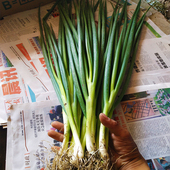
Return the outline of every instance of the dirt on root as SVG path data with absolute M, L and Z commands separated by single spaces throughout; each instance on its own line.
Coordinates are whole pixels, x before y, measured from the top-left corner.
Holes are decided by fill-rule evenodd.
M 71 156 L 70 155 L 69 157 L 67 152 L 62 155 L 59 155 L 58 151 L 56 151 L 56 155 L 53 160 L 53 162 L 52 164 L 48 164 L 47 168 L 44 170 L 116 170 L 116 168 L 112 165 L 111 164 L 109 160 L 105 160 L 101 159 L 99 152 L 97 150 L 94 154 L 90 154 L 86 153 L 83 159 L 80 160 L 80 159 L 73 163 L 72 159 L 76 160 Z

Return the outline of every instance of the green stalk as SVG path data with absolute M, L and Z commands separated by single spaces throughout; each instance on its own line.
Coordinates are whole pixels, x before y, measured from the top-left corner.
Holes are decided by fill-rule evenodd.
M 92 81 L 92 69 L 93 71 L 92 66 L 92 54 L 91 47 L 89 39 L 90 39 L 89 36 L 89 34 L 87 24 L 87 19 L 86 21 L 84 10 L 83 12 L 83 16 L 85 27 L 85 40 L 86 54 L 87 55 L 88 69 L 87 67 L 88 71 L 87 69 L 88 74 L 86 74 L 86 82 L 89 77 L 90 81 Z
M 106 27 L 107 13 L 107 1 L 105 1 L 104 8 L 103 5 L 101 6 L 105 9 L 103 10 L 102 11 L 102 19 L 101 34 L 101 42 L 100 45 L 101 43 L 99 50 L 100 48 L 100 68 L 102 66 L 103 60 L 103 56 L 105 51 L 106 45 Z
M 50 54 L 49 48 L 50 48 L 53 56 L 53 59 L 56 60 L 56 56 L 54 50 L 54 45 L 57 52 L 57 47 L 55 46 L 56 44 L 54 39 L 52 43 L 52 40 L 50 34 L 50 30 L 48 26 L 44 21 L 43 23 L 45 34 L 47 51 L 48 53 L 50 66 L 57 83 L 60 89 L 61 93 L 61 98 L 64 104 L 64 107 L 68 117 L 72 131 L 74 132 L 73 135 L 74 139 L 76 142 L 76 144 L 74 148 L 74 155 L 73 160 L 76 160 L 78 155 L 78 158 L 83 158 L 84 154 L 84 152 L 81 145 L 78 133 L 78 131 L 73 118 L 73 115 L 70 103 L 70 97 L 68 92 L 69 88 L 69 87 L 66 80 L 67 80 L 66 77 L 67 77 L 65 72 L 63 63 L 58 51 L 58 57 L 58 58 L 60 65 L 55 61 L 54 62 L 57 73 L 57 77 L 54 70 Z M 59 69 L 60 66 L 60 71 Z M 61 69 L 61 74 L 60 72 Z M 47 62 L 46 64 L 48 64 Z M 61 76 L 62 74 L 62 78 Z
M 63 121 L 64 125 L 64 139 L 62 143 L 62 148 L 60 150 L 60 155 L 64 154 L 66 151 L 67 153 L 69 141 L 70 135 L 70 126 L 68 118 L 65 112 L 63 110 L 63 117 L 64 123 Z
M 80 133 L 81 137 L 81 142 L 83 150 L 85 150 L 86 144 L 86 118 L 84 117 L 82 118 L 81 131 L 81 135 Z
M 134 17 L 136 21 L 137 18 L 136 13 L 139 12 L 141 1 L 142 0 L 140 0 L 133 15 L 128 26 L 127 31 L 125 37 L 124 43 L 122 51 L 121 61 L 123 61 L 123 59 L 125 55 L 127 47 L 127 46 L 128 42 L 127 44 L 129 36 L 131 27 L 133 23 L 134 19 Z M 136 19 L 135 17 L 136 16 Z
M 62 103 L 61 95 L 61 92 L 57 83 L 56 82 L 54 75 L 52 73 L 52 69 L 51 71 L 50 65 L 48 61 L 48 57 L 47 52 L 48 54 L 44 41 L 43 31 L 40 15 L 40 8 L 39 6 L 38 15 L 39 20 L 40 36 L 40 44 L 42 48 L 42 53 L 43 51 L 44 58 L 46 65 L 46 66 L 48 70 L 48 72 L 50 76 L 53 86 L 55 91 L 58 96 L 59 101 L 65 112 L 63 101 Z
M 132 25 L 130 29 L 130 33 L 128 39 L 128 43 L 126 47 L 126 52 L 124 56 L 124 61 L 123 59 L 122 67 L 120 71 L 119 77 L 117 81 L 117 83 L 115 87 L 115 90 L 118 94 L 118 90 L 120 89 L 121 84 L 123 80 L 123 75 L 125 75 L 125 73 L 127 66 L 128 61 L 133 45 L 132 45 L 134 41 L 135 29 L 136 22 L 138 14 L 139 13 L 141 0 L 140 0 L 135 11 L 134 16 L 133 14 L 134 18 L 132 22 Z M 128 34 L 128 33 L 129 32 L 125 33 Z
M 99 60 L 99 52 L 98 45 L 97 32 L 95 24 L 94 16 L 93 12 L 91 8 L 88 9 L 90 10 L 89 12 L 91 24 L 90 23 L 91 27 L 93 40 L 92 42 L 93 50 L 92 55 L 93 53 L 93 58 L 92 62 L 93 67 L 92 74 L 93 75 L 92 82 L 89 78 L 87 81 L 88 94 L 89 94 L 88 98 L 86 98 L 86 111 L 88 114 L 87 113 L 86 128 L 86 147 L 89 153 L 93 153 L 94 152 L 96 148 L 95 144 L 95 140 L 96 122 L 96 114 L 95 116 L 96 110 L 96 102 L 95 95 L 97 83 L 98 78 Z
M 114 101 L 114 103 L 111 110 L 109 117 L 111 117 L 114 110 L 118 104 L 119 104 L 123 97 L 126 91 L 129 84 L 132 73 L 135 60 L 135 58 L 137 53 L 138 45 L 140 40 L 140 36 L 141 32 L 145 17 L 146 17 L 146 15 L 150 8 L 148 8 L 147 11 L 146 11 L 138 22 L 136 28 L 137 26 L 137 29 L 135 35 L 134 50 L 131 60 L 130 65 L 128 71 L 128 75 L 127 73 L 126 79 L 124 83 L 124 86 L 123 86 L 120 94 L 116 101 L 115 103 Z
M 86 148 L 88 152 L 92 154 L 96 149 L 95 142 L 95 132 L 96 118 L 95 114 L 96 108 L 96 104 L 94 100 L 94 89 L 92 85 L 93 84 L 89 82 L 88 86 L 89 89 L 90 90 L 89 93 L 91 94 L 86 100 L 86 111 L 88 114 L 87 113 L 86 128 Z M 91 87 L 89 87 L 90 86 L 89 84 L 91 84 Z
M 79 80 L 80 78 L 80 83 L 81 83 L 83 87 L 82 89 L 84 97 L 85 98 L 87 98 L 88 94 L 87 92 L 87 88 L 85 80 L 85 73 L 84 62 L 83 58 L 84 56 L 84 52 L 82 38 L 82 33 L 83 35 L 82 31 L 80 17 L 81 17 L 80 14 L 81 7 L 80 7 L 79 11 L 75 5 L 77 20 L 77 28 L 78 32 L 77 30 L 78 34 L 78 52 L 79 64 L 80 76 Z
M 93 40 L 93 58 L 94 56 L 93 65 L 93 81 L 95 87 L 97 83 L 98 74 L 99 58 L 99 51 L 98 46 L 97 33 L 96 29 L 95 22 L 92 11 L 90 11 L 91 22 L 92 28 L 92 32 L 93 36 L 92 34 Z
M 100 0 L 99 4 L 100 3 L 99 9 L 98 20 L 98 44 L 99 50 L 101 45 L 101 43 L 100 45 L 101 41 L 101 25 L 102 11 L 102 6 L 101 8 L 102 4 L 102 0 Z
M 69 16 L 66 12 L 61 5 L 60 3 L 58 6 L 60 10 L 60 15 L 62 12 L 62 18 L 64 23 L 67 23 L 73 34 L 77 43 L 78 40 L 78 37 L 77 32 L 70 18 L 69 17 Z
M 117 74 L 118 67 L 120 63 L 119 64 L 120 59 L 121 49 L 123 43 L 122 39 L 123 41 L 123 35 L 125 31 L 126 27 L 126 23 L 125 23 L 121 32 L 117 46 L 115 54 L 115 58 L 113 66 L 111 82 L 110 92 L 110 94 L 112 90 L 114 90 L 116 82 Z
M 56 6 L 59 2 L 59 0 L 55 0 L 57 1 L 55 3 L 45 16 L 43 18 L 44 21 L 46 21 L 52 12 L 55 8 Z M 40 17 L 40 14 L 39 15 Z M 39 21 L 40 21 L 40 20 L 39 19 Z
M 105 67 L 104 78 L 104 88 L 103 86 L 104 92 L 104 101 L 105 103 L 108 102 L 109 98 L 110 86 L 110 82 L 109 84 L 110 80 L 111 73 L 112 61 L 113 63 L 112 59 L 113 47 L 114 39 L 116 31 L 116 25 L 119 12 L 117 12 L 115 18 L 113 26 L 111 35 L 109 36 L 111 37 L 107 47 L 106 48 L 108 49 L 108 53 L 105 53 L 105 57 L 107 55 L 106 63 Z
M 112 14 L 109 27 L 108 34 L 108 43 L 110 40 L 110 38 L 112 30 L 113 25 L 115 18 L 116 12 L 118 8 L 119 1 L 117 1 L 116 6 L 112 8 L 114 9 Z M 110 1 L 110 3 L 111 3 L 111 2 Z
M 91 23 L 90 10 L 90 6 L 87 0 L 87 7 L 86 5 L 87 10 L 85 11 L 87 23 L 88 29 L 89 39 L 90 45 L 91 51 L 92 49 L 93 40 L 92 35 L 92 28 Z
M 113 104 L 117 95 L 124 77 L 127 66 L 128 60 L 133 46 L 133 42 L 135 33 L 135 28 L 136 22 L 140 7 L 140 2 L 142 1 L 139 1 L 137 8 L 136 7 L 134 18 L 132 17 L 134 19 L 130 22 L 132 22 L 130 29 L 130 35 L 127 35 L 128 39 L 128 44 L 126 46 L 126 51 L 123 62 L 118 79 L 114 87 L 114 89 L 111 89 L 111 93 L 109 90 L 110 90 L 110 82 L 109 84 L 110 78 L 110 68 L 109 59 L 107 59 L 106 64 L 106 68 L 105 75 L 106 79 L 104 82 L 104 99 L 105 105 L 104 103 L 103 113 L 105 113 L 108 117 L 110 114 L 110 112 Z M 99 145 L 99 149 L 101 154 L 101 157 L 104 159 L 108 159 L 108 154 L 105 146 L 106 146 L 105 132 L 105 128 L 102 124 L 100 127 Z M 117 65 L 119 60 L 117 56 L 117 63 L 114 64 L 116 65 L 113 70 L 117 70 L 118 66 Z M 112 83 L 114 83 L 116 77 L 115 74 L 117 74 L 113 72 L 113 79 Z M 118 46 L 118 53 L 119 51 L 118 57 L 120 53 L 120 46 Z M 121 44 L 121 41 L 120 42 Z
M 68 51 L 68 56 L 70 56 L 69 60 L 71 65 L 70 65 L 72 70 L 73 78 L 75 83 L 78 96 L 79 101 L 84 114 L 86 113 L 85 110 L 85 106 L 84 101 L 82 95 L 82 93 L 80 89 L 81 88 L 80 86 L 85 89 L 82 84 L 79 84 L 78 80 L 78 76 L 80 80 L 80 73 L 78 67 L 75 67 L 75 65 L 78 65 L 77 52 L 75 43 L 70 31 L 70 29 L 68 28 L 66 23 L 64 23 L 66 31 L 67 40 L 65 41 L 69 41 L 68 44 L 68 45 L 70 49 L 69 53 Z M 62 18 L 62 13 L 61 16 Z M 74 58 L 73 56 L 74 54 Z

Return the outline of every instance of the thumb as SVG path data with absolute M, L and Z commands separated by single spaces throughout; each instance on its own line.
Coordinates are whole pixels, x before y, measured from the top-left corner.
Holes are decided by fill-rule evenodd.
M 99 116 L 99 118 L 102 124 L 109 129 L 111 133 L 114 133 L 114 135 L 119 136 L 120 136 L 123 129 L 115 120 L 111 119 L 108 117 L 103 113 L 102 112 Z

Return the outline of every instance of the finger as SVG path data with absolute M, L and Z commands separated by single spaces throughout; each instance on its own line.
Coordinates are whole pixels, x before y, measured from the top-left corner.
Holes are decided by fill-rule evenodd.
M 52 151 L 56 152 L 54 151 L 58 151 L 62 148 L 58 146 L 54 146 L 50 148 L 52 149 Z
M 58 141 L 63 142 L 64 136 L 64 135 L 53 130 L 49 130 L 51 131 L 48 131 L 48 135 L 52 138 Z
M 56 129 L 57 129 L 63 133 L 64 133 L 64 124 L 60 122 L 56 121 L 52 122 L 51 125 Z
M 99 116 L 99 118 L 101 122 L 105 127 L 109 128 L 110 132 L 117 136 L 120 136 L 124 133 L 121 133 L 125 131 L 124 130 L 115 120 L 111 119 L 108 117 L 103 113 L 102 112 Z

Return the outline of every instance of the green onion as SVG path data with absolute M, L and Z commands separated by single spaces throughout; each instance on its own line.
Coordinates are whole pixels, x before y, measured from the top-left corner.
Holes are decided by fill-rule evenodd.
M 96 2 L 87 0 L 74 0 L 67 4 L 66 1 L 61 2 L 57 1 L 49 12 L 41 21 L 39 9 L 40 37 L 40 42 L 48 71 L 56 93 L 63 108 L 64 128 L 64 133 L 65 137 L 63 143 L 62 148 L 59 153 L 61 157 L 64 154 L 68 156 L 69 167 L 71 166 L 79 168 L 81 163 L 86 165 L 88 168 L 89 164 L 85 162 L 94 154 L 97 161 L 98 158 L 99 160 L 98 153 L 102 159 L 98 165 L 102 166 L 109 160 L 108 149 L 108 143 L 109 131 L 99 122 L 99 113 L 104 112 L 108 117 L 112 117 L 113 111 L 122 98 L 127 88 L 131 76 L 137 50 L 141 30 L 146 13 L 141 18 L 137 23 L 137 18 L 139 13 L 141 0 L 139 2 L 129 24 L 127 24 L 127 0 L 124 4 L 122 10 L 120 10 L 119 2 L 115 5 L 108 30 L 106 25 L 107 21 L 107 4 L 106 0 L 99 0 Z M 46 20 L 57 4 L 60 16 L 58 38 L 57 42 L 52 26 L 49 26 Z M 98 10 L 98 25 L 96 24 L 95 17 L 97 8 Z M 76 19 L 71 15 L 72 7 L 74 7 Z M 71 132 L 73 137 L 69 139 Z M 96 164 L 92 164 L 93 168 L 97 165 Z

